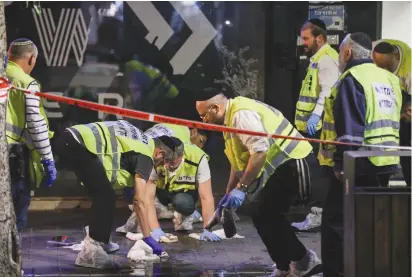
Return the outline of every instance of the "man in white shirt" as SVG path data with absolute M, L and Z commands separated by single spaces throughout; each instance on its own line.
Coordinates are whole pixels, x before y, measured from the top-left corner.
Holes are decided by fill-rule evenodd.
M 314 18 L 304 23 L 301 29 L 301 39 L 305 53 L 310 59 L 310 61 L 306 76 L 302 84 L 299 99 L 296 106 L 295 126 L 304 136 L 308 136 L 316 138 L 320 137 L 325 100 L 330 96 L 332 87 L 337 81 L 339 76 L 338 61 L 338 54 L 327 42 L 327 32 L 325 23 L 322 20 Z M 314 155 L 310 155 L 307 160 L 311 171 L 310 174 L 314 189 L 314 199 L 316 199 L 316 206 L 321 208 L 325 194 L 322 192 L 326 186 L 326 180 L 324 181 L 325 172 L 323 172 L 321 166 L 316 158 L 319 148 L 319 143 L 312 143 Z M 305 221 L 298 223 L 293 223 L 293 226 L 300 230 L 306 230 L 319 227 L 321 220 L 321 213 L 315 213 L 311 212 Z M 322 210 L 315 207 L 311 210 Z
M 294 198 L 303 192 L 308 190 L 307 186 L 302 186 L 302 173 L 305 169 L 301 167 L 306 157 L 311 153 L 312 147 L 308 142 L 299 140 L 275 139 L 264 137 L 231 133 L 224 133 L 225 145 L 225 153 L 231 165 L 231 171 L 227 186 L 226 194 L 218 205 L 218 210 L 239 208 L 245 199 L 246 194 L 251 195 L 251 212 L 253 222 L 272 259 L 276 264 L 277 268 L 271 276 L 282 277 L 291 276 L 292 268 L 294 276 L 309 276 L 319 271 L 321 262 L 315 252 L 306 248 L 295 235 L 285 216 Z M 278 110 L 259 101 L 239 96 L 229 100 L 224 94 L 214 89 L 203 90 L 196 103 L 196 108 L 201 119 L 205 122 L 251 131 L 268 133 L 299 138 L 304 138 Z
M 296 108 L 296 112 L 295 123 L 296 127 L 302 134 L 314 137 L 319 137 L 321 125 L 320 121 L 323 113 L 325 98 L 330 96 L 331 90 L 339 76 L 338 61 L 338 53 L 327 42 L 327 34 L 326 27 L 323 21 L 319 19 L 312 19 L 303 24 L 301 31 L 301 38 L 305 54 L 310 58 L 310 62 L 305 79 L 302 84 L 300 95 Z M 318 151 L 315 148 L 315 153 Z

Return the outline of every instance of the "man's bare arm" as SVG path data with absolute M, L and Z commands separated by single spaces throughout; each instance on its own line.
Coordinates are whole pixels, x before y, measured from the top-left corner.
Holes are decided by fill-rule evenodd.
M 149 237 L 150 235 L 150 229 L 148 219 L 148 206 L 146 200 L 146 182 L 139 174 L 135 174 L 135 192 L 133 201 L 134 209 L 144 237 Z
M 160 224 L 159 224 L 156 212 L 155 204 L 154 200 L 156 196 L 156 183 L 150 180 L 147 182 L 146 189 L 146 199 L 148 207 L 148 220 L 150 229 L 152 230 L 156 228 L 160 228 Z
M 213 215 L 215 206 L 214 205 L 214 199 L 212 189 L 211 179 L 199 184 L 199 188 L 198 190 L 201 202 L 202 207 L 203 227 L 207 227 L 206 226 L 212 217 Z
M 231 190 L 233 190 L 236 186 L 239 180 L 237 176 L 236 175 L 235 170 L 234 172 L 233 167 L 231 167 L 230 175 L 229 180 L 227 185 L 226 194 L 229 194 Z
M 243 175 L 239 181 L 238 183 L 242 184 L 246 186 L 250 185 L 257 177 L 261 170 L 265 162 L 266 156 L 266 152 L 258 152 L 250 156 L 247 166 Z

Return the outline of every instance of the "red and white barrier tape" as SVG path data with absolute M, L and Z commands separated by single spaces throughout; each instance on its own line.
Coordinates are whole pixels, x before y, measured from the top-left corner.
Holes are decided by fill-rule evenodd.
M 160 123 L 168 123 L 178 125 L 182 125 L 191 128 L 196 128 L 219 132 L 224 132 L 257 136 L 280 139 L 301 140 L 311 142 L 326 144 L 353 146 L 360 147 L 381 148 L 390 149 L 407 150 L 412 151 L 412 147 L 369 145 L 335 141 L 330 141 L 304 137 L 300 138 L 267 133 L 244 130 L 218 125 L 183 119 L 166 116 L 128 109 L 101 104 L 93 102 L 55 95 L 39 92 L 35 92 L 28 90 L 14 87 L 9 85 L 6 87 L 3 83 L 8 81 L 0 77 L 0 95 L 4 88 L 11 89 L 11 88 L 22 91 L 28 94 L 33 94 L 42 98 L 49 100 L 63 103 L 109 114 L 118 115 L 145 121 Z

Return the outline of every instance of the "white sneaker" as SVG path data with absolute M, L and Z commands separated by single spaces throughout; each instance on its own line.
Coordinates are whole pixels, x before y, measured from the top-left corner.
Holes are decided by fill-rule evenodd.
M 306 231 L 311 229 L 316 228 L 321 226 L 322 219 L 322 215 L 317 213 L 309 213 L 304 221 L 300 222 L 293 222 L 291 225 L 301 231 Z
M 311 250 L 307 250 L 307 253 L 305 257 L 300 261 L 292 262 L 293 272 L 297 277 L 302 277 L 309 273 L 317 267 L 321 265 L 321 260 L 320 260 L 315 252 Z M 315 274 L 320 272 L 313 272 Z
M 173 211 L 170 210 L 165 206 L 161 204 L 157 197 L 156 196 L 154 204 L 156 209 L 156 212 L 158 219 L 173 219 L 174 215 Z
M 130 232 L 132 233 L 136 233 L 138 228 L 137 217 L 135 212 L 132 212 L 126 223 L 122 226 L 118 227 L 116 230 L 116 232 L 121 233 L 126 233 Z
M 100 242 L 98 242 L 87 236 L 84 241 L 84 245 L 82 249 L 77 256 L 75 263 L 78 266 L 92 268 L 106 269 L 110 269 L 119 268 L 120 264 L 109 257 L 107 253 L 103 249 Z

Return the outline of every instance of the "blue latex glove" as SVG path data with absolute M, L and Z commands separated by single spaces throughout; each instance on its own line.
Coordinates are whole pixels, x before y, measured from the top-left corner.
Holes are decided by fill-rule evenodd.
M 318 123 L 320 120 L 320 116 L 316 114 L 312 114 L 309 119 L 307 123 L 307 133 L 312 136 L 314 136 L 316 134 L 317 128 L 316 128 Z
M 57 176 L 57 172 L 54 161 L 52 160 L 46 159 L 48 160 L 43 160 L 41 161 L 46 172 L 47 180 L 46 178 L 45 185 L 47 187 L 51 187 L 51 186 L 55 181 Z
M 205 229 L 204 228 L 203 232 L 200 237 L 200 240 L 207 241 L 220 241 L 221 239 L 220 237 L 213 233 Z
M 245 199 L 246 194 L 238 189 L 236 188 L 235 187 L 230 193 L 226 201 L 222 206 L 227 208 L 229 209 L 234 208 L 236 209 L 240 207 Z
M 221 216 L 222 208 L 223 210 L 223 205 L 227 200 L 229 195 L 227 194 L 225 194 L 225 195 L 219 202 L 217 207 L 218 211 L 219 218 Z
M 166 235 L 161 228 L 156 228 L 152 230 L 151 236 L 155 241 L 159 242 L 161 237 Z
M 162 254 L 163 250 L 163 249 L 158 242 L 157 242 L 150 236 L 148 237 L 143 238 L 143 241 L 149 246 L 153 249 L 153 253 L 159 256 Z

